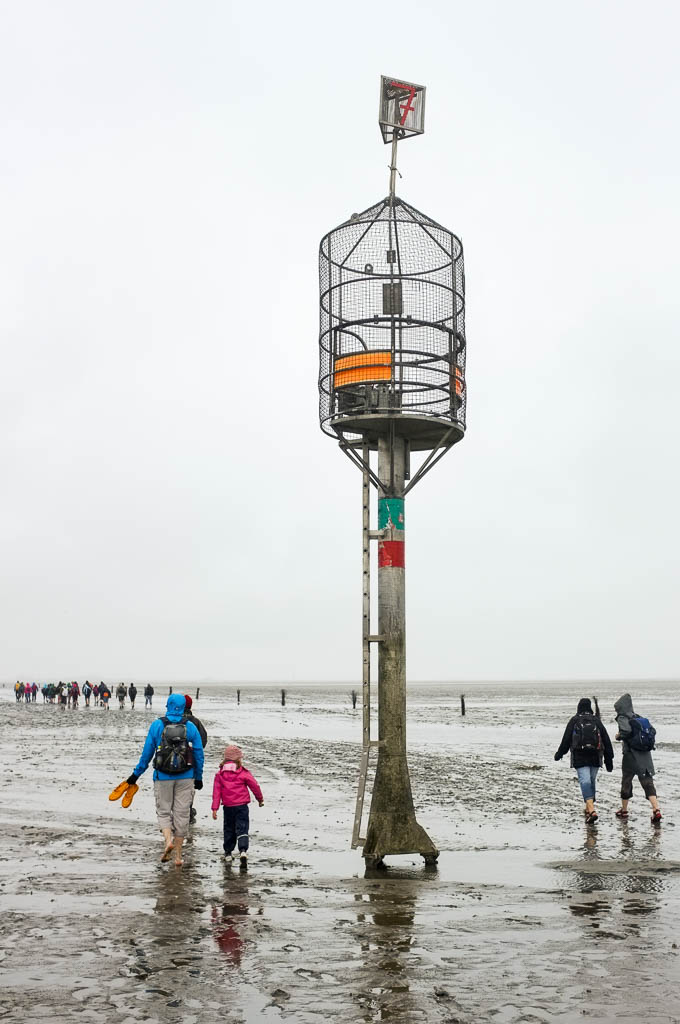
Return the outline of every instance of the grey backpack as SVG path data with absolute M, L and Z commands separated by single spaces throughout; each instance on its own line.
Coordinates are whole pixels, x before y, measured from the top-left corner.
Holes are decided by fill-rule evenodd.
M 160 720 L 165 724 L 154 759 L 154 769 L 167 774 L 182 774 L 191 768 L 193 763 L 191 748 L 187 740 L 186 725 L 182 722 L 172 722 L 166 716 Z

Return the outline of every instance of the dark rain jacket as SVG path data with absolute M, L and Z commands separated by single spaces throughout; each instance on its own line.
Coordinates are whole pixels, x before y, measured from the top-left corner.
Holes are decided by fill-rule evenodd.
M 184 722 L 192 722 L 198 730 L 199 734 L 200 734 L 203 747 L 205 749 L 208 737 L 207 732 L 201 721 L 194 716 L 190 710 L 184 713 Z
M 630 747 L 628 741 L 633 733 L 630 721 L 635 715 L 630 694 L 623 694 L 615 703 L 616 720 L 618 728 L 618 737 L 622 743 L 623 756 L 622 763 L 622 774 L 627 775 L 654 775 L 655 771 L 651 752 L 635 750 Z
M 571 749 L 574 726 L 579 715 L 577 714 L 570 719 L 565 729 L 561 743 L 555 755 L 557 760 L 561 759 L 567 752 L 571 751 L 571 763 L 574 768 L 578 768 L 587 766 L 598 767 L 604 762 L 608 770 L 612 771 L 613 761 L 613 748 L 610 738 L 604 725 L 597 717 L 593 715 L 594 720 L 601 738 L 602 747 L 601 751 L 580 751 Z

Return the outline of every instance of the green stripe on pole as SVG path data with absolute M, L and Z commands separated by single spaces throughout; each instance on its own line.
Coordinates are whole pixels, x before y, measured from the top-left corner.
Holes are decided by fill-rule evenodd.
M 389 497 L 387 498 L 380 498 L 378 502 L 378 529 L 382 530 L 390 526 L 403 531 L 405 528 L 404 509 L 404 498 L 399 498 Z

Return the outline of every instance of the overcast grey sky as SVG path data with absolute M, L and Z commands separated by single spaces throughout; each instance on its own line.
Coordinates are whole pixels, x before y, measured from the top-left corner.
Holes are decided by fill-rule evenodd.
M 385 72 L 427 85 L 426 135 L 400 146 L 400 195 L 462 236 L 467 261 L 468 435 L 409 496 L 407 518 L 408 665 L 410 679 L 678 676 L 678 398 L 680 383 L 678 259 L 680 145 L 678 139 L 680 10 L 676 3 L 570 2 L 228 3 L 3 1 L 0 7 L 0 327 L 1 621 L 0 678 L 118 678 L 272 680 L 358 680 L 361 662 L 361 476 L 318 427 L 318 240 L 328 229 L 386 195 L 388 157 L 377 126 L 379 75 Z

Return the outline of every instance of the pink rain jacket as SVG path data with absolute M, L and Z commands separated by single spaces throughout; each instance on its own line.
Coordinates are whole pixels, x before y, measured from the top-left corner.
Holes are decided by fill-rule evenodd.
M 239 767 L 233 762 L 226 762 L 216 774 L 213 787 L 212 810 L 216 811 L 222 805 L 230 807 L 246 804 L 250 802 L 250 796 L 248 790 L 251 790 L 258 802 L 264 799 L 259 785 L 252 774 L 243 767 Z

